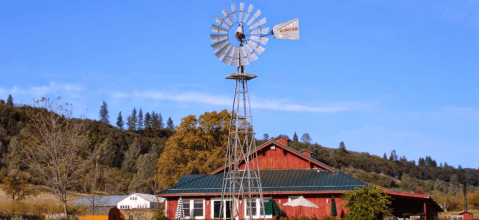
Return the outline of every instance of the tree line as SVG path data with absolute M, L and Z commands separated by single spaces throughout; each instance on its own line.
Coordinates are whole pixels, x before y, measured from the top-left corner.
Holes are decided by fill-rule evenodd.
M 115 125 L 120 129 L 124 129 L 125 123 L 127 129 L 136 131 L 139 130 L 155 128 L 161 129 L 162 128 L 167 128 L 174 131 L 174 125 L 173 121 L 170 116 L 168 119 L 165 127 L 161 113 L 155 113 L 155 111 L 143 113 L 143 111 L 141 108 L 137 111 L 136 107 L 134 107 L 131 114 L 124 120 L 121 111 L 118 113 L 117 120 Z M 106 101 L 104 101 L 100 108 L 99 115 L 99 121 L 110 124 L 109 116 L 108 105 Z

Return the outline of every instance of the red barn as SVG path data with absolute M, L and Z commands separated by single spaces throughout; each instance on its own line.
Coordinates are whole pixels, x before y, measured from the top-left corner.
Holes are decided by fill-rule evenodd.
M 280 137 L 259 146 L 256 150 L 262 185 L 263 199 L 265 203 L 271 198 L 277 203 L 286 216 L 305 216 L 310 217 L 314 215 L 319 219 L 324 216 L 331 215 L 331 197 L 335 197 L 338 217 L 342 217 L 349 211 L 341 206 L 347 201 L 341 200 L 341 194 L 345 191 L 368 185 L 312 158 L 309 151 L 298 152 L 288 146 L 288 139 Z M 221 195 L 224 166 L 208 174 L 185 175 L 180 178 L 174 187 L 161 192 L 157 196 L 166 197 L 166 215 L 168 219 L 174 219 L 179 198 L 182 198 L 186 218 L 195 219 L 214 219 L 219 217 L 219 211 L 221 204 Z M 393 198 L 392 206 L 394 216 L 403 217 L 409 214 L 420 214 L 428 220 L 432 220 L 442 209 L 430 196 L 423 194 L 413 194 L 387 191 Z M 283 206 L 283 204 L 301 196 L 315 204 L 319 208 Z M 236 205 L 239 211 L 238 219 L 245 219 L 250 217 L 245 205 L 241 203 Z M 260 218 L 260 202 L 259 197 L 252 205 L 253 211 L 251 218 Z M 223 206 L 228 207 L 232 205 L 227 200 Z M 272 215 L 265 218 L 271 219 Z

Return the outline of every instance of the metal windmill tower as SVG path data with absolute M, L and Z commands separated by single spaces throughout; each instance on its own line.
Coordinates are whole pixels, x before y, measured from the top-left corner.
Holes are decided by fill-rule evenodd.
M 265 26 L 266 18 L 259 19 L 261 13 L 259 9 L 250 17 L 254 7 L 251 3 L 246 10 L 244 3 L 240 3 L 238 11 L 235 4 L 231 5 L 231 13 L 225 8 L 222 12 L 223 16 L 217 16 L 216 20 L 217 24 L 212 24 L 212 30 L 215 34 L 210 34 L 215 55 L 226 64 L 237 67 L 237 71 L 224 78 L 236 80 L 235 88 L 226 154 L 221 200 L 221 206 L 218 218 L 223 219 L 231 219 L 239 217 L 241 211 L 238 204 L 246 205 L 243 216 L 250 219 L 255 215 L 265 216 L 263 196 L 258 162 L 257 161 L 255 135 L 251 110 L 248 85 L 248 81 L 257 77 L 258 75 L 245 72 L 245 66 L 258 59 L 257 54 L 261 54 L 265 50 L 260 44 L 265 45 L 269 39 L 265 37 L 272 35 L 276 38 L 299 40 L 299 27 L 298 18 L 274 26 L 272 32 Z M 260 208 L 256 210 L 256 199 L 259 199 Z

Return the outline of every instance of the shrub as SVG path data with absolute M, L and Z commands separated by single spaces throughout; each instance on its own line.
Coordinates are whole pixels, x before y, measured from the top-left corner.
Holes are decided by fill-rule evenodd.
M 309 220 L 309 218 L 303 215 L 303 216 L 300 217 L 299 220 Z
M 320 219 L 323 220 L 336 220 L 336 217 L 332 216 L 324 216 Z
M 29 214 L 21 213 L 17 214 L 11 213 L 6 213 L 0 212 L 0 219 L 6 219 L 10 220 L 17 219 L 34 220 L 44 220 L 46 219 L 44 215 L 38 214 Z

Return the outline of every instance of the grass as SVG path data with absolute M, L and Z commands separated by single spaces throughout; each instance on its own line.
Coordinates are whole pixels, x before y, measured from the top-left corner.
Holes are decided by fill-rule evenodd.
M 48 187 L 42 186 L 32 186 L 40 192 L 39 196 L 34 197 L 30 196 L 23 200 L 15 203 L 12 200 L 3 190 L 0 183 L 0 212 L 10 211 L 15 212 L 21 212 L 38 213 L 39 211 L 49 213 L 59 213 L 63 212 L 63 206 L 61 202 L 57 199 L 55 195 Z M 67 203 L 68 207 L 73 207 L 74 202 L 84 194 L 72 192 L 68 192 L 67 197 L 68 201 Z
M 457 214 L 464 212 L 462 211 L 452 211 L 450 212 L 443 212 L 438 214 L 440 218 L 441 217 L 442 217 L 454 215 L 459 215 Z M 479 217 L 479 210 L 468 210 L 468 212 L 472 213 L 474 218 L 475 218 Z

